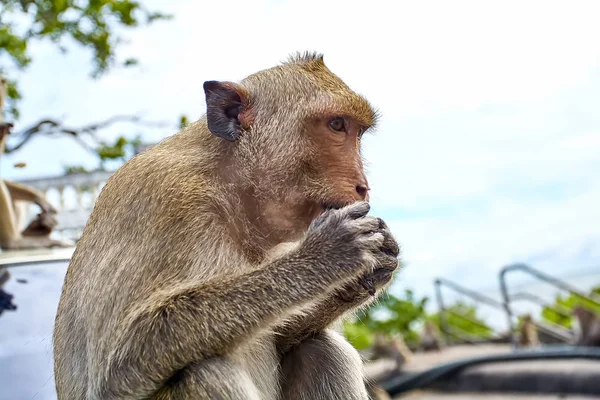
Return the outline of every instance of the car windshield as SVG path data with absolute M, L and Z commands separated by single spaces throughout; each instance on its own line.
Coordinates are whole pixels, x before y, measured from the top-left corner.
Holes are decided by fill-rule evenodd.
M 28 263 L 6 268 L 10 275 L 8 280 L 3 286 L 3 290 L 13 297 L 11 301 L 17 308 L 11 311 L 4 308 L 0 315 L 0 386 L 1 390 L 0 399 L 34 399 L 39 400 L 56 399 L 53 371 L 52 348 L 52 329 L 65 274 L 69 261 L 55 261 L 48 263 Z

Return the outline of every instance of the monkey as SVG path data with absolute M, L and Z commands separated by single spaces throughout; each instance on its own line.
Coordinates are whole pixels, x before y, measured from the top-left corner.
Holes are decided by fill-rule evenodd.
M 582 306 L 576 306 L 573 311 L 573 315 L 576 317 L 576 327 L 577 325 L 575 344 L 579 346 L 600 346 L 600 317 L 595 313 L 593 311 Z
M 321 53 L 295 54 L 279 65 L 252 74 L 240 81 L 204 81 L 206 113 L 197 121 L 129 159 L 105 183 L 74 251 L 66 274 L 56 316 L 53 337 L 55 379 L 58 399 L 250 399 L 327 399 L 364 400 L 368 398 L 360 355 L 335 328 L 341 319 L 378 298 L 389 285 L 398 268 L 400 247 L 384 220 L 370 215 L 369 190 L 361 153 L 361 136 L 375 127 L 378 114 L 365 98 L 355 92 L 326 66 Z
M 386 357 L 387 358 L 391 358 L 395 361 L 396 369 L 400 370 L 404 364 L 410 361 L 413 355 L 408 347 L 400 336 L 389 337 L 379 332 L 375 334 L 375 339 L 372 346 L 371 359 L 374 360 Z
M 425 352 L 433 350 L 438 351 L 442 349 L 443 345 L 440 332 L 436 325 L 431 321 L 426 321 L 423 330 L 421 334 L 420 343 L 420 347 L 423 352 Z
M 371 349 L 370 360 L 373 361 L 381 359 L 392 359 L 394 362 L 393 370 L 387 369 L 371 375 L 367 374 L 368 390 L 373 399 L 382 400 L 386 400 L 390 398 L 388 394 L 384 390 L 379 387 L 381 383 L 399 373 L 404 365 L 411 360 L 413 354 L 405 343 L 402 337 L 389 337 L 379 332 L 375 334 L 375 339 Z
M 45 198 L 41 192 L 18 183 L 0 179 L 0 248 L 7 250 L 43 247 L 66 247 L 71 246 L 70 242 L 59 240 L 51 239 L 50 235 L 57 223 L 55 216 L 56 210 Z M 15 201 L 23 201 L 32 202 L 40 207 L 41 212 L 23 231 L 19 232 L 21 214 L 19 213 Z M 0 121 L 0 156 L 4 153 L 6 138 L 13 124 Z M 0 78 L 0 111 L 2 108 L 6 97 L 7 83 L 5 79 Z
M 538 336 L 537 328 L 534 323 L 531 315 L 527 314 L 523 318 L 519 333 L 519 343 L 521 346 L 532 347 L 538 346 L 540 344 Z
M 20 221 L 24 216 L 17 216 L 19 208 L 17 202 L 26 202 L 35 204 L 40 208 L 41 212 L 21 233 L 22 236 L 48 236 L 53 230 L 57 224 L 56 216 L 58 212 L 55 207 L 51 204 L 41 192 L 35 189 L 13 181 L 3 180 L 6 186 L 13 202 L 13 209 L 15 213 L 15 221 L 16 226 L 20 226 Z

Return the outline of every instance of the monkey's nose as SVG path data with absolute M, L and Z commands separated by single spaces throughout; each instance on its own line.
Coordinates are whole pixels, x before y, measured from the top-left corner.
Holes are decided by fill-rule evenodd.
M 369 187 L 365 184 L 360 184 L 356 186 L 356 191 L 362 200 L 366 200 L 366 199 L 368 195 Z

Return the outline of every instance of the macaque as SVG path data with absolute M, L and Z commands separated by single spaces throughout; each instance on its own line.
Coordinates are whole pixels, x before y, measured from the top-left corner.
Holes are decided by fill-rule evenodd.
M 593 311 L 581 306 L 576 306 L 573 311 L 574 316 L 576 317 L 577 325 L 576 345 L 581 346 L 600 346 L 600 317 L 595 313 Z
M 347 314 L 374 301 L 389 284 L 398 266 L 399 246 L 384 221 L 369 214 L 368 187 L 360 151 L 362 135 L 376 124 L 376 111 L 325 66 L 322 55 L 307 53 L 238 81 L 206 81 L 203 86 L 206 99 L 206 114 L 198 121 L 129 160 L 109 178 L 101 192 L 74 253 L 67 272 L 55 322 L 54 339 L 55 380 L 59 399 L 233 399 L 238 400 L 315 399 L 366 400 L 368 396 L 358 352 L 333 327 Z
M 443 345 L 440 332 L 436 325 L 430 321 L 426 321 L 424 325 L 423 332 L 421 333 L 420 344 L 421 350 L 425 352 L 433 350 L 440 351 Z
M 69 242 L 50 239 L 50 234 L 57 223 L 55 216 L 56 211 L 46 199 L 42 193 L 34 189 L 15 182 L 0 179 L 0 248 L 7 250 L 43 247 L 60 247 L 71 246 Z M 40 207 L 41 212 L 23 231 L 19 231 L 21 215 L 16 206 L 17 201 L 33 202 Z M 13 124 L 1 122 L 0 127 L 0 158 L 4 152 L 6 138 Z M 7 81 L 0 77 L 0 111 L 1 111 L 6 97 Z
M 374 342 L 372 348 L 372 354 L 371 359 L 390 358 L 394 360 L 398 370 L 400 370 L 404 364 L 408 362 L 412 357 L 412 353 L 401 337 L 393 336 L 395 337 L 388 337 L 381 333 L 376 333 Z
M 538 336 L 537 328 L 534 323 L 531 315 L 525 315 L 522 321 L 519 333 L 519 342 L 520 346 L 527 347 L 534 347 L 540 344 Z
M 394 368 L 391 370 L 388 368 L 370 376 L 367 374 L 368 387 L 369 393 L 373 399 L 380 400 L 386 400 L 390 399 L 389 395 L 382 389 L 378 386 L 387 379 L 399 373 L 404 365 L 412 358 L 412 353 L 401 337 L 388 337 L 381 333 L 376 333 L 374 342 L 371 350 L 370 361 L 390 359 L 394 361 Z

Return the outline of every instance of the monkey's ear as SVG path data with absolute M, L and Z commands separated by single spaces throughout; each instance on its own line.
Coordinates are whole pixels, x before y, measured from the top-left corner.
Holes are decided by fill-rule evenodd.
M 206 81 L 203 85 L 206 97 L 207 109 L 207 121 L 209 130 L 217 137 L 230 141 L 236 141 L 239 137 L 242 129 L 239 118 L 243 106 L 245 95 L 244 91 L 237 84 L 230 82 Z

